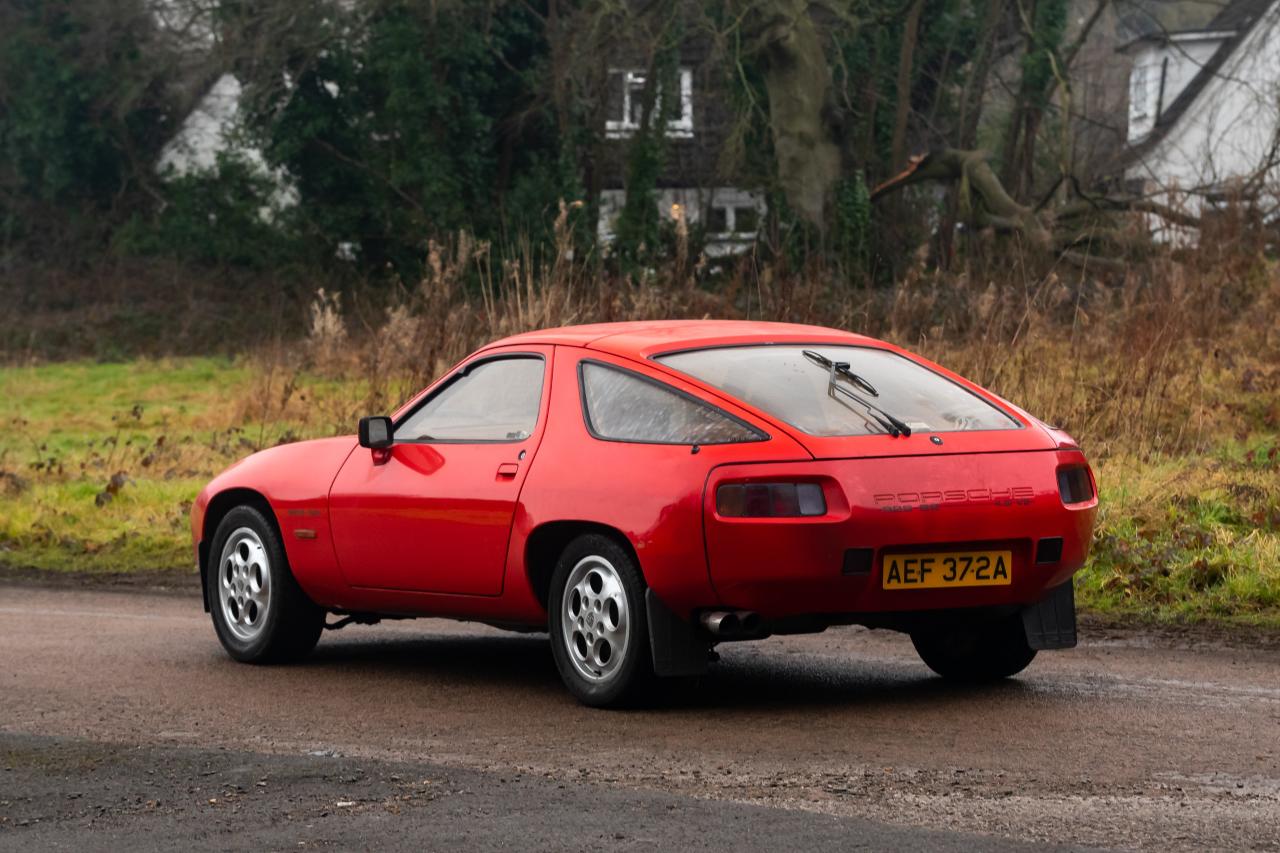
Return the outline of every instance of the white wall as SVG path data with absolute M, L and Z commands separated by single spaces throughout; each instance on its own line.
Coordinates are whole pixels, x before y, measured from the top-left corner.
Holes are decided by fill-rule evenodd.
M 1193 214 L 1199 214 L 1206 203 L 1205 194 L 1230 193 L 1242 180 L 1259 172 L 1266 162 L 1280 130 L 1280 1 L 1272 6 L 1190 106 L 1145 157 L 1127 170 L 1126 177 L 1140 181 L 1162 202 L 1185 207 Z M 1280 169 L 1271 166 L 1264 177 L 1264 204 L 1280 203 Z
M 1131 143 L 1138 141 L 1150 132 L 1157 118 L 1178 96 L 1196 76 L 1221 45 L 1224 37 L 1179 37 L 1170 43 L 1148 43 L 1136 49 L 1130 79 L 1130 104 L 1128 138 Z M 1164 77 L 1163 98 L 1161 98 L 1161 81 L 1162 73 Z
M 212 170 L 216 165 L 218 155 L 231 148 L 231 138 L 235 131 L 239 120 L 239 103 L 242 93 L 241 82 L 232 74 L 223 74 L 211 87 L 195 108 L 184 120 L 178 132 L 165 146 L 160 156 L 157 168 L 162 172 L 170 171 L 182 175 Z M 254 151 L 252 157 L 257 162 L 261 162 L 261 153 Z

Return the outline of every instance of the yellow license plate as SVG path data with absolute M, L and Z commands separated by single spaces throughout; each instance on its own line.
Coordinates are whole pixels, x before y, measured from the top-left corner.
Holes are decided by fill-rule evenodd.
M 978 552 L 960 552 L 888 554 L 883 557 L 882 572 L 882 588 L 887 589 L 918 589 L 1006 585 L 1011 584 L 1012 559 L 1010 551 L 982 551 Z

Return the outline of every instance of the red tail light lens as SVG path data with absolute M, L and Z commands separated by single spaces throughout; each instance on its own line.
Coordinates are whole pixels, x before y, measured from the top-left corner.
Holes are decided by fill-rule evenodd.
M 758 483 L 754 484 L 728 484 L 718 487 L 716 495 L 717 512 L 724 517 L 803 517 L 820 516 L 826 514 L 826 505 L 821 486 L 816 483 Z
M 1060 494 L 1064 504 L 1073 504 L 1087 502 L 1095 496 L 1093 482 L 1087 466 L 1072 466 L 1059 469 L 1057 475 Z

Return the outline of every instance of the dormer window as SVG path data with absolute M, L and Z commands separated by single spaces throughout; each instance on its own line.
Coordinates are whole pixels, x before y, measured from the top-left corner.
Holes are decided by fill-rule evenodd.
M 607 138 L 614 139 L 628 138 L 640 129 L 642 119 L 646 74 L 643 70 L 614 69 L 609 72 L 610 93 L 610 109 L 605 128 Z M 689 138 L 693 137 L 692 70 L 688 68 L 679 68 L 678 75 L 680 103 L 675 113 L 667 122 L 665 131 L 668 138 Z M 654 104 L 654 115 L 662 115 L 664 94 L 659 87 Z

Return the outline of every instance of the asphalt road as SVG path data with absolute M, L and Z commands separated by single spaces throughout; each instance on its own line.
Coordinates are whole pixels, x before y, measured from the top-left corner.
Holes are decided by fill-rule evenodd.
M 721 648 L 724 660 L 700 683 L 672 688 L 643 711 L 600 712 L 576 705 L 560 687 L 544 638 L 434 620 L 353 627 L 325 636 L 311 661 L 299 666 L 266 668 L 235 664 L 223 654 L 196 596 L 0 586 L 0 848 L 299 849 L 333 847 L 584 849 L 1012 849 L 1031 846 L 1185 849 L 1280 849 L 1280 647 L 1235 638 L 1093 630 L 1075 651 L 1043 654 L 1020 679 L 987 688 L 951 688 L 929 675 L 904 636 L 854 629 Z

